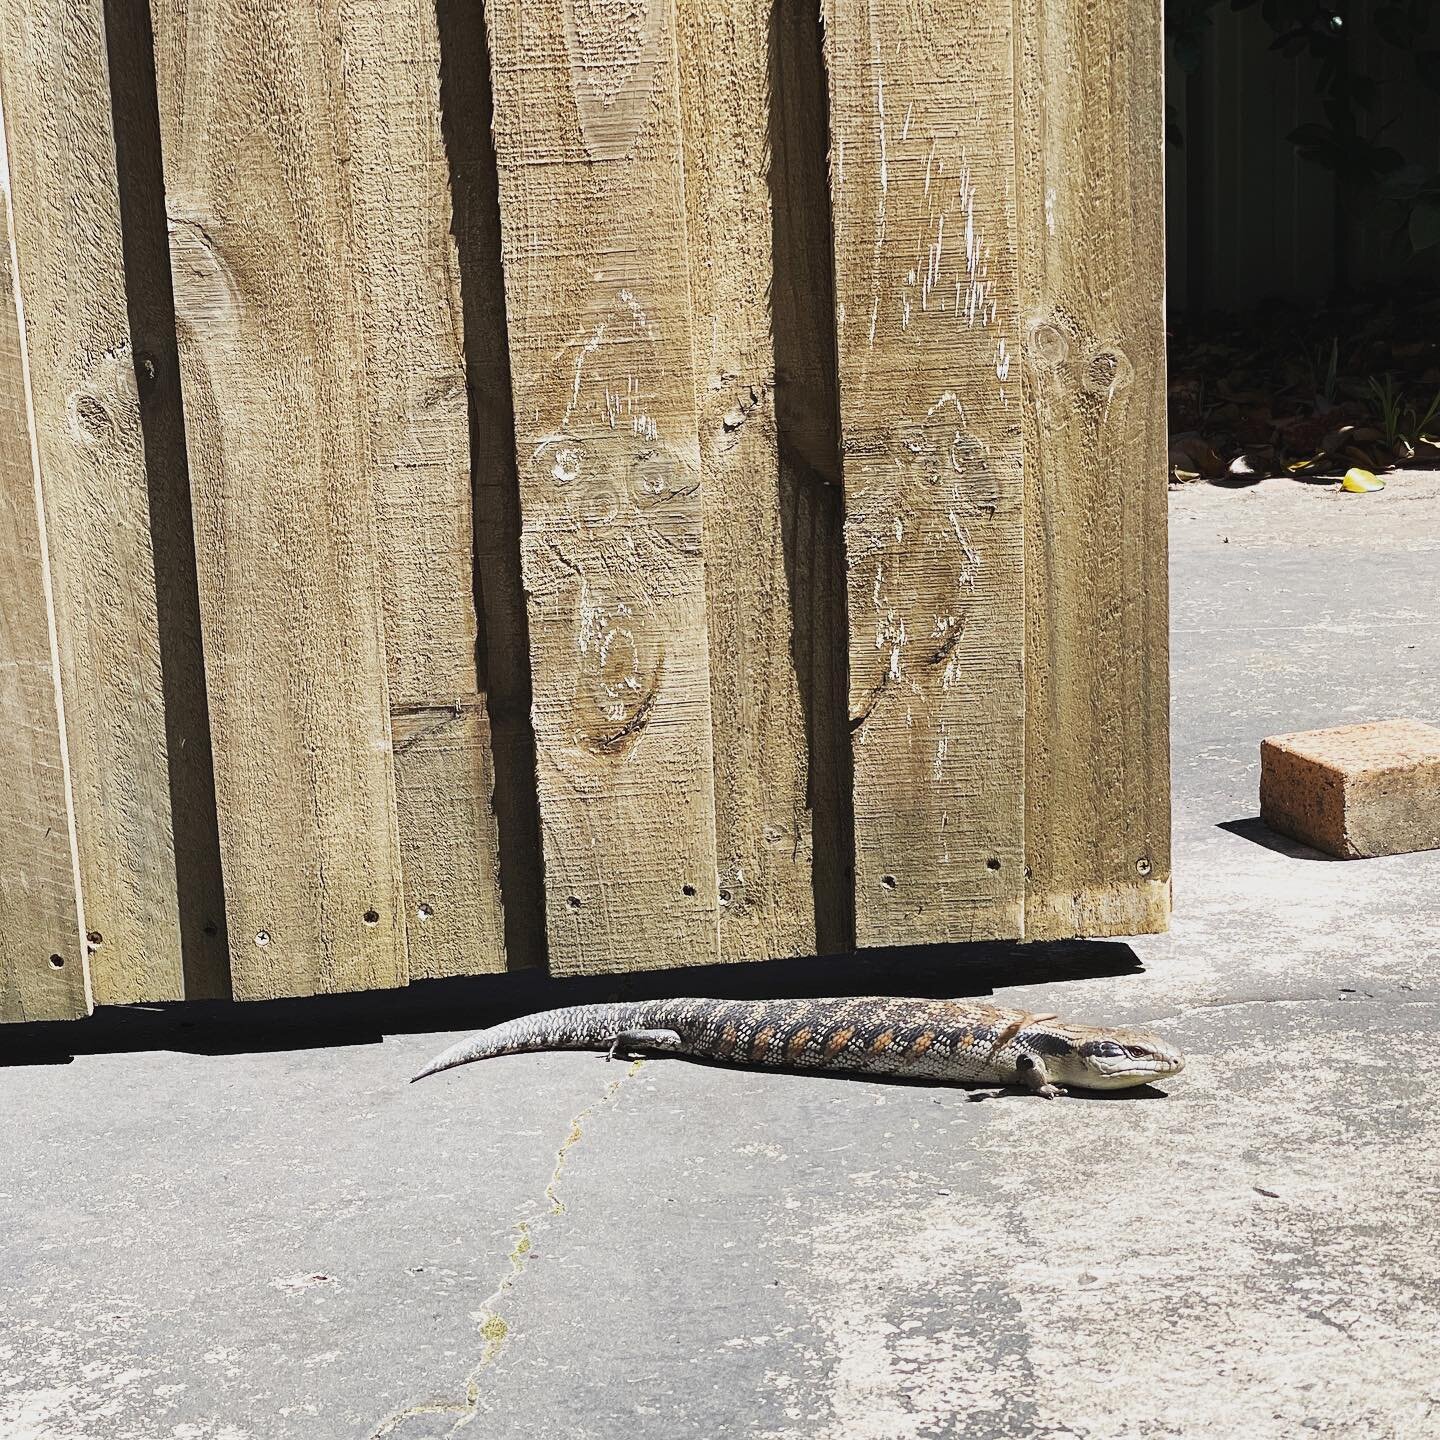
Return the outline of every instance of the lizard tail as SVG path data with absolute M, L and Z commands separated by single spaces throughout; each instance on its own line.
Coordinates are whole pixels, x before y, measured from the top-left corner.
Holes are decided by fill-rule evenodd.
M 630 1003 L 612 1003 L 569 1007 L 523 1016 L 474 1033 L 438 1054 L 412 1077 L 412 1083 L 431 1075 L 466 1064 L 503 1055 L 555 1049 L 604 1049 L 623 1031 L 642 1028 L 646 1006 Z

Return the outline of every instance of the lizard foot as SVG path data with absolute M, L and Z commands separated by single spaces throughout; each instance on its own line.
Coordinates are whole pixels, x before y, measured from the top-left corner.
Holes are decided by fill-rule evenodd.
M 680 1048 L 682 1041 L 678 1032 L 667 1029 L 642 1029 L 623 1032 L 615 1036 L 606 1056 L 607 1061 L 629 1058 L 634 1051 L 674 1051 Z

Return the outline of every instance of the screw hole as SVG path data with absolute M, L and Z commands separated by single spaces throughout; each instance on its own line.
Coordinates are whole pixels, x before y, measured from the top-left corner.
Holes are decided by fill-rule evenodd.
M 1142 857 L 1136 861 L 1136 869 L 1138 874 L 1143 877 L 1147 876 L 1151 873 L 1152 867 L 1151 861 L 1146 857 Z
M 881 879 L 881 883 L 884 888 L 892 891 L 896 889 L 897 885 L 896 877 L 887 873 Z
M 255 942 L 259 947 L 264 947 L 269 945 L 271 941 L 271 937 L 270 932 L 262 929 L 256 933 Z
M 731 889 L 725 888 L 721 888 L 718 893 L 718 898 L 722 904 L 729 904 L 733 898 Z
M 578 911 L 581 907 L 582 903 L 579 897 L 573 895 L 568 897 L 566 902 L 569 908 L 573 911 Z
M 682 893 L 688 897 L 694 897 L 697 893 L 696 887 L 692 884 L 687 884 L 682 885 Z
M 993 872 L 1001 869 L 1001 862 L 999 858 L 995 857 L 991 857 L 986 863 L 987 869 Z
M 434 914 L 433 908 L 430 904 L 422 902 L 417 907 L 417 918 L 422 922 L 428 921 Z
M 370 909 L 364 913 L 363 917 L 364 923 L 368 926 L 373 926 L 378 924 L 380 917 L 377 911 Z
M 57 953 L 50 955 L 49 962 L 52 967 L 58 969 L 63 968 L 65 964 L 65 958 L 61 955 Z
M 103 942 L 103 935 L 97 931 L 92 931 L 87 933 L 86 940 L 93 947 L 99 947 Z

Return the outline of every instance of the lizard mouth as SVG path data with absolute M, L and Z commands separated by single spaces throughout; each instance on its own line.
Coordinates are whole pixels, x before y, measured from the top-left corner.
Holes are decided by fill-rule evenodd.
M 1137 1087 L 1174 1076 L 1184 1069 L 1184 1058 L 1179 1056 L 1178 1057 L 1131 1058 L 1108 1065 L 1103 1061 L 1095 1062 L 1088 1066 L 1083 1077 L 1072 1082 L 1079 1087 L 1100 1090 L 1111 1090 Z

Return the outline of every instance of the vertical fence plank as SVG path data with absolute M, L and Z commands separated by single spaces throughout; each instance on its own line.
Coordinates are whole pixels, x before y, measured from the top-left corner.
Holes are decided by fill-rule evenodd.
M 481 612 L 479 660 L 490 725 L 495 773 L 493 804 L 497 827 L 507 966 L 517 968 L 544 964 L 546 944 L 542 847 L 537 789 L 527 606 L 521 571 L 521 526 L 515 423 L 506 312 L 497 167 L 492 124 L 494 101 L 485 14 L 472 0 L 436 0 L 441 52 L 440 99 L 442 132 L 449 169 L 459 274 L 469 406 L 478 608 Z
M 346 58 L 335 0 L 309 0 L 279 9 L 244 0 L 158 0 L 152 5 L 162 143 L 192 486 L 234 991 L 241 998 L 393 986 L 407 979 L 384 636 L 367 421 L 371 408 L 347 172 L 356 149 L 346 100 Z
M 857 938 L 861 945 L 1016 936 L 1023 923 L 1023 529 L 1021 495 L 1021 378 L 1017 353 L 1011 0 L 938 3 L 919 9 L 896 0 L 829 0 L 826 31 L 831 87 L 837 319 L 850 635 L 850 721 L 853 733 Z
M 46 558 L 13 261 L 8 168 L 3 121 L 0 117 L 0 769 L 5 779 L 0 788 L 0 1021 L 51 1020 L 81 1016 L 89 1010 L 74 831 L 70 809 Z
M 1022 308 L 1026 386 L 1027 695 L 1027 936 L 1037 939 L 1163 931 L 1169 916 L 1166 409 L 1164 332 L 1162 30 L 1159 3 L 1118 0 L 1083 6 L 1071 0 L 1020 0 Z
M 489 9 L 503 245 L 522 504 L 522 563 L 528 600 L 550 965 L 558 974 L 695 963 L 717 958 L 714 808 L 699 462 L 672 7 L 610 11 L 565 0 L 505 0 Z
M 770 38 L 773 0 L 680 0 L 677 10 L 692 304 L 695 326 L 714 754 L 721 957 L 739 959 L 810 953 L 817 945 L 816 902 L 812 881 L 813 836 L 805 674 L 797 673 L 792 573 L 803 562 L 787 552 L 786 508 L 798 505 L 797 488 L 815 482 L 781 461 L 776 420 L 777 382 L 771 301 L 775 262 L 770 189 Z
M 835 281 L 830 168 L 830 113 L 821 10 L 806 0 L 774 0 L 770 30 L 769 181 L 774 272 L 770 288 L 772 341 L 775 361 L 775 410 L 782 478 L 782 538 L 791 593 L 794 658 L 806 720 L 808 747 L 807 801 L 810 806 L 817 948 L 826 954 L 852 949 L 855 943 L 853 782 L 848 714 L 848 634 L 835 312 Z
M 145 453 L 126 301 L 113 128 L 99 0 L 2 0 L 0 15 L 0 84 L 4 91 L 13 187 L 16 264 L 26 326 L 33 408 L 46 517 L 85 910 L 96 943 L 91 970 L 97 1002 L 176 999 L 187 993 L 179 918 L 160 635 Z
M 196 575 L 194 532 L 169 255 L 155 88 L 154 58 L 148 0 L 103 0 L 123 253 L 125 295 L 136 370 L 147 479 L 179 919 L 185 998 L 229 998 L 230 988 L 222 875 L 216 817 L 213 763 Z M 107 944 L 97 955 L 112 970 L 116 958 Z
M 355 247 L 362 273 L 371 388 L 369 443 L 377 496 L 399 831 L 411 979 L 505 969 L 490 719 L 477 680 L 470 439 L 462 313 L 447 162 L 441 136 L 439 36 L 435 6 L 411 0 L 347 0 L 341 6 L 349 64 L 347 93 L 354 124 L 350 171 L 355 210 Z

